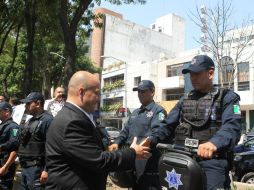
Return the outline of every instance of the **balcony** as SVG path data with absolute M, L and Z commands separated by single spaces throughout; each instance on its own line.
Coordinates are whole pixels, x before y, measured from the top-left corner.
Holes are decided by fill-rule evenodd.
M 125 90 L 124 86 L 125 86 L 124 80 L 119 80 L 117 81 L 116 81 L 112 83 L 105 84 L 102 89 L 102 94 L 101 98 L 103 99 L 108 98 L 112 98 L 117 97 L 124 96 L 124 92 Z
M 121 88 L 117 88 L 110 91 L 102 92 L 101 97 L 101 99 L 105 99 L 119 97 L 124 97 L 125 95 L 125 91 L 124 87 L 119 87 Z
M 158 86 L 159 88 L 164 89 L 171 89 L 180 88 L 184 88 L 184 77 L 182 76 L 172 76 L 174 77 L 170 77 L 159 79 Z

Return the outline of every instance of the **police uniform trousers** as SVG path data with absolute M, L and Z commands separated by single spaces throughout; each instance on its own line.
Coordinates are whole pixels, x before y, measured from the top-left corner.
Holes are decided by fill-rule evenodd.
M 16 167 L 15 163 L 13 164 L 9 167 L 8 172 L 4 175 L 0 177 L 0 189 L 3 190 L 11 190 L 13 186 L 13 181 L 16 169 Z
M 40 180 L 40 176 L 44 168 L 42 166 L 38 166 L 37 165 L 33 166 L 27 167 L 22 167 L 22 175 L 21 190 L 43 190 L 45 189 L 45 185 L 41 185 Z
M 206 175 L 207 181 L 207 190 L 218 190 L 216 189 L 225 190 L 229 190 L 230 188 L 230 181 L 229 174 L 228 163 L 226 159 L 212 159 L 210 160 L 201 161 L 199 162 L 200 166 L 204 169 Z

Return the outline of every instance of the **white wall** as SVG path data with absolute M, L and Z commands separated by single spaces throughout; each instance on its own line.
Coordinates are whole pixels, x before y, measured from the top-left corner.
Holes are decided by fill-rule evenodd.
M 155 89 L 158 89 L 156 88 L 157 84 L 157 63 L 155 62 L 132 62 L 132 63 L 128 65 L 127 72 L 127 78 L 128 76 L 127 83 L 127 103 L 128 107 L 132 110 L 139 107 L 140 105 L 139 98 L 138 100 L 138 95 L 136 91 L 134 93 L 133 88 L 135 87 L 134 84 L 134 78 L 140 76 L 141 76 L 141 80 L 152 80 L 155 85 Z M 157 100 L 156 94 L 154 97 L 155 101 Z
M 104 51 L 104 55 L 116 57 L 127 62 L 140 61 L 148 61 L 155 60 L 159 59 L 159 54 L 164 53 L 167 57 L 171 57 L 179 48 L 177 48 L 178 44 L 172 45 L 172 37 L 165 34 L 159 33 L 143 26 L 124 20 L 108 15 L 106 17 L 105 32 Z

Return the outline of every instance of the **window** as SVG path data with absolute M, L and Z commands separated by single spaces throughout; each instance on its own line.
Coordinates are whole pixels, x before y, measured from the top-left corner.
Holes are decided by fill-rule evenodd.
M 179 64 L 177 65 L 173 65 L 167 66 L 167 77 L 180 76 L 182 76 L 182 72 L 183 64 Z
M 134 77 L 134 86 L 138 86 L 138 85 L 141 81 L 141 76 L 137 76 L 139 77 Z
M 234 85 L 234 74 L 235 70 L 234 66 L 234 62 L 232 58 L 228 56 L 226 56 L 222 58 L 221 63 L 221 70 L 219 74 L 219 82 L 220 86 L 226 87 L 230 87 L 232 89 Z M 220 83 L 223 82 L 223 85 Z
M 241 62 L 237 64 L 238 73 L 237 74 L 238 86 L 238 90 L 240 91 L 244 91 L 249 90 L 249 62 Z
M 158 32 L 162 32 L 162 28 L 160 27 L 158 27 Z
M 177 100 L 179 100 L 181 96 L 182 97 L 184 94 L 184 89 L 172 89 L 170 90 L 166 90 L 165 94 L 166 96 L 166 101 Z
M 155 29 L 155 24 L 153 24 L 152 27 L 152 29 Z

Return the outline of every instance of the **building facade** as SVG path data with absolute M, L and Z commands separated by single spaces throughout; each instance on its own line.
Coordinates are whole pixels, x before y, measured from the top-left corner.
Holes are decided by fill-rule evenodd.
M 184 51 L 184 43 L 175 43 L 175 34 L 179 40 L 184 40 L 185 34 L 185 25 L 184 21 L 180 16 L 172 15 L 167 19 L 163 19 L 170 24 L 164 26 L 166 32 L 171 30 L 171 33 L 158 32 L 147 27 L 142 26 L 123 19 L 122 15 L 103 8 L 98 8 L 95 13 L 101 13 L 105 15 L 104 19 L 102 19 L 103 27 L 95 29 L 92 34 L 91 45 L 91 58 L 96 65 L 103 68 L 102 73 L 100 77 L 101 81 L 101 86 L 102 92 L 100 105 L 101 109 L 101 119 L 107 121 L 111 120 L 114 123 L 106 123 L 105 126 L 112 125 L 119 127 L 122 119 L 121 117 L 126 118 L 126 114 L 128 110 L 131 111 L 139 106 L 139 101 L 136 93 L 132 91 L 133 87 L 137 86 L 140 81 L 146 79 L 153 80 L 156 84 L 157 74 L 157 62 L 159 60 L 175 56 L 180 51 Z

